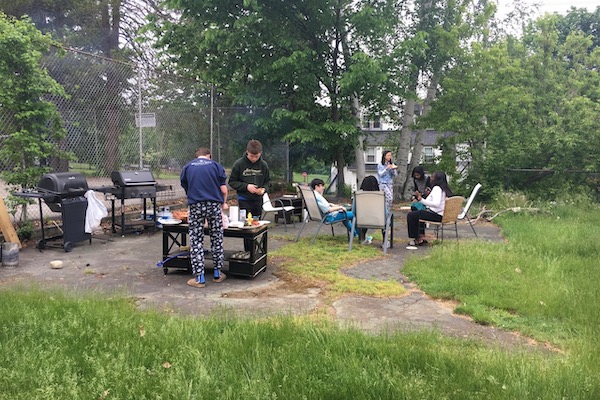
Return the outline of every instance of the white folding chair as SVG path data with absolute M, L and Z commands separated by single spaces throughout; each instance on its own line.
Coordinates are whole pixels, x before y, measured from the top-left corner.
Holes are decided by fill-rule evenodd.
M 480 183 L 477 183 L 473 189 L 469 198 L 464 208 L 460 214 L 458 216 L 458 220 L 462 220 L 466 217 L 468 222 L 470 225 L 476 237 L 478 237 L 468 213 L 471 206 L 478 192 L 482 186 Z
M 270 198 L 269 197 L 268 193 L 265 192 L 263 196 L 262 212 L 261 219 L 269 213 L 277 213 L 281 212 L 283 215 L 283 219 L 284 223 L 285 231 L 287 231 L 287 214 L 294 210 L 294 206 L 285 206 L 281 200 L 273 200 L 280 206 L 274 206 Z M 294 224 L 293 218 L 291 218 L 292 224 Z

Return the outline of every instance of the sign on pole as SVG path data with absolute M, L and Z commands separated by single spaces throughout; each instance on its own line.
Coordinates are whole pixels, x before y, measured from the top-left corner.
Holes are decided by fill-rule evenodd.
M 155 127 L 156 125 L 156 114 L 154 113 L 142 113 L 141 116 L 141 127 Z M 136 127 L 140 127 L 140 122 L 139 113 L 135 113 L 135 119 Z

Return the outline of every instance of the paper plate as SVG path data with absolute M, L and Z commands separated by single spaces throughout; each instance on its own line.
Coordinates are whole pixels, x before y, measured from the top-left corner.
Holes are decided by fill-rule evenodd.
M 234 222 L 230 222 L 229 225 L 230 228 L 242 228 L 244 225 L 244 223 L 240 221 L 236 221 Z
M 182 220 L 178 219 L 158 219 L 158 223 L 164 225 L 176 225 L 182 223 Z
M 258 226 L 266 225 L 271 223 L 271 221 L 265 220 L 260 220 L 259 223 L 260 225 Z
M 282 195 L 283 198 L 296 198 L 296 195 Z
M 406 249 L 411 250 L 416 250 L 419 248 L 415 246 L 407 246 Z

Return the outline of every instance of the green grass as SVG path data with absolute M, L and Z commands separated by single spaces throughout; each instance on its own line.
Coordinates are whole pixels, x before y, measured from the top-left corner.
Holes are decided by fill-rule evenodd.
M 460 300 L 459 312 L 470 315 L 477 321 L 510 330 L 518 331 L 539 341 L 550 343 L 577 358 L 590 360 L 597 376 L 600 371 L 599 343 L 600 327 L 600 271 L 598 259 L 600 252 L 600 209 L 591 205 L 583 209 L 557 207 L 551 214 L 529 215 L 508 215 L 499 220 L 508 243 L 498 244 L 474 242 L 437 246 L 426 260 L 412 259 L 403 270 L 426 292 L 434 297 Z
M 372 246 L 363 246 L 358 243 L 353 244 L 353 251 L 348 251 L 347 237 L 343 235 L 333 236 L 322 235 L 317 238 L 314 245 L 310 245 L 311 238 L 302 239 L 298 243 L 278 249 L 270 254 L 276 257 L 282 257 L 283 261 L 279 263 L 282 269 L 306 281 L 315 281 L 321 283 L 322 289 L 326 291 L 329 299 L 333 300 L 345 294 L 352 294 L 388 297 L 402 295 L 405 291 L 403 286 L 396 281 L 363 280 L 350 277 L 342 273 L 342 269 L 378 257 L 382 257 L 381 250 Z
M 293 182 L 304 183 L 309 183 L 314 179 L 318 178 L 321 179 L 328 184 L 329 182 L 328 183 L 329 176 L 325 174 L 308 174 L 306 178 L 302 176 L 302 173 L 294 172 L 293 175 Z
M 600 393 L 592 377 L 574 365 L 572 360 L 560 354 L 546 355 L 528 352 L 508 353 L 473 343 L 446 339 L 434 334 L 399 334 L 371 336 L 353 330 L 341 330 L 328 323 L 282 317 L 258 321 L 212 317 L 199 319 L 179 317 L 136 311 L 128 301 L 87 297 L 75 299 L 63 294 L 28 290 L 1 292 L 4 311 L 0 318 L 0 399 L 7 399 L 309 399 L 470 399 L 493 398 L 513 399 L 538 398 L 596 398 Z
M 0 290 L 0 399 L 458 399 L 600 399 L 600 336 L 598 244 L 599 209 L 584 210 L 558 209 L 552 215 L 508 216 L 500 220 L 508 243 L 460 242 L 435 246 L 425 259 L 411 259 L 404 270 L 430 295 L 461 300 L 460 312 L 473 314 L 480 321 L 520 331 L 560 349 L 556 351 L 502 349 L 472 341 L 445 338 L 435 333 L 368 335 L 358 331 L 339 328 L 325 319 L 276 317 L 253 320 L 229 317 L 224 309 L 210 317 L 195 318 L 136 311 L 131 300 L 24 288 Z M 360 281 L 338 286 L 341 265 L 377 256 L 370 246 L 358 246 L 350 254 L 341 239 L 323 236 L 314 247 L 300 241 L 278 251 L 287 272 L 325 283 L 332 294 L 340 295 L 362 286 Z

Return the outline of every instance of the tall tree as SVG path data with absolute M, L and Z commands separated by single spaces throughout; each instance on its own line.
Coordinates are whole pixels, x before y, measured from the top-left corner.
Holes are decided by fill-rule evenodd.
M 293 142 L 312 142 L 320 146 L 323 159 L 329 158 L 342 170 L 357 143 L 359 132 L 356 121 L 358 107 L 368 106 L 382 98 L 381 88 L 387 79 L 378 55 L 385 42 L 384 32 L 389 32 L 389 23 L 395 23 L 397 13 L 395 1 L 308 0 L 253 0 L 224 2 L 213 0 L 168 0 L 164 3 L 181 13 L 178 22 L 155 22 L 154 31 L 159 37 L 159 46 L 173 56 L 172 61 L 180 68 L 194 71 L 203 79 L 217 84 L 219 88 L 232 97 L 234 105 L 250 105 L 270 110 L 270 119 L 290 128 L 283 139 Z M 338 185 L 344 187 L 344 177 L 340 173 Z
M 34 27 L 29 19 L 13 19 L 0 12 L 0 87 L 0 114 L 10 117 L 11 124 L 4 130 L 8 134 L 0 148 L 0 159 L 13 167 L 9 170 L 4 172 L 3 177 L 7 184 L 17 186 L 21 188 L 32 187 L 36 184 L 42 174 L 49 170 L 45 162 L 49 156 L 58 152 L 56 143 L 64 134 L 59 113 L 54 104 L 44 98 L 49 95 L 64 96 L 63 88 L 42 68 L 40 62 L 43 54 L 48 52 L 54 43 L 48 35 L 44 35 Z

